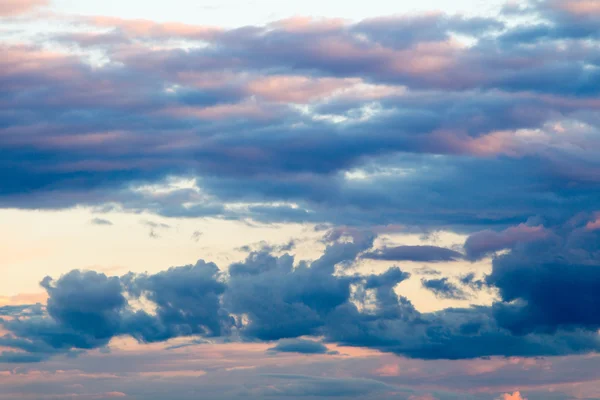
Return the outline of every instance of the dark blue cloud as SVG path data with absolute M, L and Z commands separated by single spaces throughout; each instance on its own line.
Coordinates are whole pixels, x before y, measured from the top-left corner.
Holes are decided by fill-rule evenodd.
M 327 347 L 323 344 L 315 341 L 302 339 L 282 339 L 273 347 L 269 349 L 269 351 L 276 352 L 310 354 L 335 354 L 335 352 L 330 352 Z
M 562 268 L 533 269 L 516 266 L 508 268 L 502 264 L 495 265 L 487 284 L 499 289 L 502 299 L 494 305 L 421 313 L 404 297 L 397 294 L 394 288 L 410 276 L 396 266 L 379 275 L 337 274 L 336 267 L 347 267 L 373 245 L 373 236 L 364 232 L 346 229 L 331 230 L 324 239 L 329 244 L 323 256 L 311 263 L 301 262 L 296 266 L 291 255 L 274 256 L 264 252 L 251 253 L 244 262 L 231 265 L 227 277 L 213 264 L 200 261 L 196 265 L 173 268 L 157 274 L 129 274 L 120 278 L 89 272 L 74 271 L 55 281 L 47 277 L 42 283 L 50 295 L 46 316 L 23 316 L 2 323 L 10 334 L 1 339 L 1 344 L 41 359 L 57 354 L 76 354 L 80 349 L 103 348 L 114 336 L 129 335 L 143 342 L 163 341 L 177 337 L 193 336 L 200 340 L 210 337 L 236 337 L 246 340 L 296 339 L 303 336 L 323 337 L 325 341 L 351 346 L 367 347 L 410 357 L 428 359 L 455 359 L 494 356 L 542 356 L 586 353 L 600 348 L 594 311 L 579 307 L 594 297 L 594 276 L 571 279 Z M 156 309 L 154 313 L 134 308 L 130 300 L 138 298 L 150 302 Z M 596 242 L 576 235 L 571 240 L 592 251 Z M 560 288 L 558 281 L 565 283 L 576 295 L 556 294 Z M 444 285 L 432 285 L 440 294 L 456 293 Z M 463 285 L 473 285 L 475 277 L 464 277 Z M 13 351 L 3 355 L 6 360 L 17 360 Z M 530 282 L 541 282 L 542 294 Z M 555 293 L 552 299 L 545 293 Z
M 33 305 L 14 305 L 0 306 L 0 317 L 5 316 L 11 317 L 32 316 L 38 316 L 42 315 L 44 311 L 44 307 L 40 304 Z
M 596 289 L 600 281 L 598 266 L 600 262 L 599 231 L 586 228 L 587 218 L 576 217 L 555 228 L 557 235 L 545 241 L 522 244 L 509 253 L 494 259 L 492 272 L 487 278 L 487 283 L 498 288 L 502 301 L 495 304 L 493 310 L 499 324 L 519 335 L 535 332 L 551 333 L 561 329 L 572 330 L 584 330 L 595 332 L 600 328 L 600 320 L 594 310 L 600 303 L 600 298 Z
M 233 322 L 230 317 L 221 312 L 220 297 L 225 291 L 227 286 L 222 280 L 220 271 L 215 264 L 200 260 L 195 265 L 173 268 L 153 275 L 141 274 L 143 275 L 129 274 L 122 278 L 125 287 L 130 295 L 136 298 L 146 298 L 156 305 L 155 313 L 151 315 L 142 310 L 137 311 L 132 315 L 128 315 L 123 322 L 123 333 L 130 334 L 140 340 L 146 342 L 162 341 L 175 337 L 183 336 L 200 335 L 208 337 L 225 335 Z
M 447 278 L 441 278 L 439 279 L 422 279 L 422 286 L 432 292 L 438 297 L 443 299 L 447 299 L 464 300 L 468 298 L 467 294 L 463 290 L 453 283 Z

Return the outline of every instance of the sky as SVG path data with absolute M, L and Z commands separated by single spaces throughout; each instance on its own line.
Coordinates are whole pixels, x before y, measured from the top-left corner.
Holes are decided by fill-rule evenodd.
M 0 0 L 0 400 L 34 399 L 233 400 L 399 399 L 404 400 L 600 400 L 600 2 L 595 0 L 449 1 L 389 2 L 285 1 Z

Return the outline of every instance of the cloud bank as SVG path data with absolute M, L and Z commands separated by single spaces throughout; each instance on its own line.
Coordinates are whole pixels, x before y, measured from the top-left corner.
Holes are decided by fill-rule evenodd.
M 351 271 L 363 252 L 372 251 L 375 235 L 368 231 L 334 229 L 325 234 L 326 250 L 314 261 L 296 261 L 291 254 L 274 255 L 269 248 L 251 252 L 243 262 L 231 264 L 224 272 L 214 264 L 200 260 L 194 265 L 173 268 L 154 274 L 130 273 L 116 278 L 92 271 L 73 271 L 56 280 L 48 277 L 41 282 L 49 297 L 45 310 L 28 307 L 4 307 L 3 313 L 12 317 L 3 320 L 2 325 L 9 333 L 0 339 L 0 345 L 14 349 L 2 353 L 2 360 L 19 362 L 40 360 L 56 354 L 69 353 L 106 346 L 112 338 L 127 335 L 147 344 L 179 337 L 197 337 L 216 340 L 269 341 L 285 339 L 272 349 L 279 351 L 320 352 L 327 350 L 320 343 L 297 340 L 304 336 L 322 337 L 324 341 L 349 346 L 364 347 L 414 358 L 429 359 L 463 359 L 494 356 L 544 356 L 577 354 L 598 351 L 600 321 L 595 311 L 600 301 L 596 288 L 600 282 L 598 271 L 598 230 L 587 229 L 590 217 L 580 216 L 546 228 L 553 233 L 541 241 L 525 241 L 511 251 L 494 257 L 492 270 L 481 283 L 471 273 L 453 284 L 446 278 L 423 280 L 425 287 L 444 298 L 463 298 L 467 289 L 477 291 L 486 286 L 498 291 L 499 299 L 490 306 L 474 306 L 467 308 L 450 308 L 430 313 L 419 312 L 406 298 L 396 292 L 396 286 L 411 276 L 395 266 L 382 273 L 365 275 Z

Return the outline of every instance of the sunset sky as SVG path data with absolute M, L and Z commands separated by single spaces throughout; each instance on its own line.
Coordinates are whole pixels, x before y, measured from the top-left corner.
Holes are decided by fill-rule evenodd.
M 231 400 L 347 400 L 600 400 L 600 0 L 436 0 L 404 1 L 248 0 L 0 0 L 0 400 L 32 399 Z

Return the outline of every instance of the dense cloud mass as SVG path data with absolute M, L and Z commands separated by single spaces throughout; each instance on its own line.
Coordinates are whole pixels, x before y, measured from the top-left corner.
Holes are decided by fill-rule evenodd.
M 50 296 L 46 308 L 35 313 L 35 307 L 2 308 L 2 314 L 12 316 L 1 323 L 10 333 L 0 340 L 0 345 L 16 349 L 2 353 L 3 361 L 36 361 L 56 354 L 106 346 L 113 337 L 129 335 L 141 342 L 153 342 L 188 336 L 200 338 L 253 341 L 271 341 L 283 339 L 271 350 L 281 352 L 326 353 L 326 346 L 300 338 L 304 336 L 322 337 L 325 341 L 349 346 L 368 347 L 409 357 L 427 359 L 455 359 L 494 356 L 537 356 L 577 354 L 600 350 L 598 303 L 599 240 L 595 216 L 580 215 L 545 228 L 552 233 L 540 241 L 528 241 L 494 258 L 492 270 L 483 283 L 470 273 L 454 283 L 445 278 L 423 280 L 423 286 L 444 298 L 464 298 L 467 294 L 459 285 L 476 291 L 486 287 L 497 288 L 500 297 L 490 306 L 447 309 L 430 313 L 419 312 L 410 301 L 396 292 L 396 286 L 411 276 L 396 266 L 380 274 L 356 274 L 352 268 L 363 253 L 373 251 L 374 234 L 352 228 L 335 228 L 325 234 L 325 252 L 314 261 L 296 261 L 291 254 L 275 255 L 267 248 L 250 253 L 243 262 L 231 264 L 225 273 L 212 263 L 200 261 L 194 265 L 175 267 L 152 275 L 130 273 L 117 278 L 90 271 L 73 271 L 55 280 L 46 277 L 41 283 Z
M 495 244 L 473 239 L 466 256 L 474 259 L 510 246 L 526 232 L 522 229 L 497 233 L 537 215 L 569 216 L 576 211 L 595 212 L 599 190 L 597 94 L 600 88 L 598 11 L 577 0 L 561 2 L 547 0 L 506 7 L 500 15 L 484 17 L 432 14 L 372 18 L 358 22 L 297 18 L 232 29 L 103 17 L 52 16 L 63 31 L 52 30 L 45 37 L 53 50 L 32 43 L 25 35 L 22 43 L 1 39 L 0 177 L 0 207 L 63 208 L 78 205 L 152 212 L 171 217 L 204 216 L 272 222 L 325 222 L 343 225 L 403 224 L 486 232 Z M 421 249 L 387 250 L 372 256 L 422 259 Z M 7 2 L 0 11 L 6 17 L 44 2 Z M 441 250 L 427 253 L 435 259 L 446 260 L 459 255 Z M 517 15 L 530 22 L 506 23 Z M 174 45 L 174 40 L 185 44 L 185 50 Z

